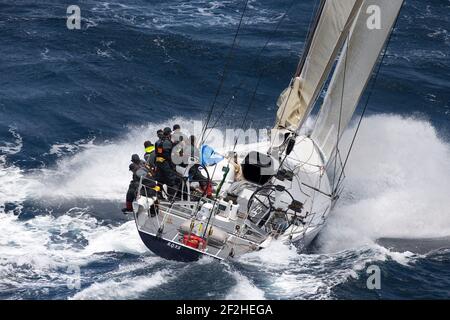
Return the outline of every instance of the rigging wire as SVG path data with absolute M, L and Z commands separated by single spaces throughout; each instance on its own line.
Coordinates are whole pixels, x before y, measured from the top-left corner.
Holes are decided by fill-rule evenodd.
M 241 27 L 248 5 L 249 0 L 244 0 L 244 4 L 242 12 L 237 29 L 236 30 L 231 47 L 226 60 L 219 85 L 216 91 L 213 102 L 211 106 L 207 115 L 205 123 L 202 129 L 201 140 L 200 139 L 202 145 L 204 141 L 203 138 L 215 107 L 218 98 L 223 86 L 231 59 L 233 55 L 234 49 L 235 49 L 237 40 Z
M 278 118 L 282 119 L 286 111 L 286 105 L 289 100 L 293 90 L 293 81 L 295 77 L 299 76 L 301 72 L 307 57 L 312 40 L 313 35 L 318 24 L 325 2 L 324 0 L 319 0 L 315 5 L 313 12 L 310 19 L 308 30 L 305 43 L 303 49 L 302 57 L 292 78 L 289 85 L 290 87 L 289 93 L 282 110 L 283 110 L 280 117 L 276 116 L 274 127 L 278 133 L 280 129 L 278 125 Z M 272 139 L 269 150 L 273 149 L 273 144 L 275 141 L 275 139 Z M 278 107 L 281 108 L 281 106 Z
M 343 75 L 342 88 L 340 100 L 340 103 L 339 118 L 337 134 L 335 150 L 336 148 L 336 150 L 334 162 L 334 169 L 332 185 L 334 189 L 336 178 L 338 154 L 340 158 L 339 145 L 341 130 L 342 115 L 343 105 L 344 96 L 346 80 L 347 63 L 348 59 L 349 41 L 349 32 L 347 35 L 345 54 L 344 66 Z
M 314 33 L 317 28 L 318 23 L 326 1 L 324 0 L 320 0 L 320 2 L 316 3 L 316 4 L 313 10 L 313 14 L 310 21 L 307 35 L 305 44 L 303 49 L 303 53 L 296 70 L 295 76 L 299 76 L 301 74 L 304 64 L 305 64 L 307 55 L 308 55 Z
M 267 39 L 264 45 L 260 49 L 253 64 L 253 67 L 256 67 L 260 64 L 260 60 L 263 53 L 272 40 L 274 36 L 285 19 L 289 11 L 292 7 L 296 1 L 292 0 L 279 20 L 276 26 Z M 252 94 L 252 97 L 247 108 L 241 127 L 244 125 L 247 120 L 249 112 L 255 100 L 257 91 L 259 88 L 260 83 L 265 71 L 269 69 L 269 66 L 265 66 L 260 69 L 256 86 Z M 217 124 L 222 116 L 228 108 L 237 93 L 243 86 L 246 82 L 246 80 L 242 80 L 236 90 L 235 93 L 226 105 L 225 105 L 220 114 L 217 118 L 214 124 L 209 128 L 210 130 L 206 137 L 203 141 L 207 140 L 206 139 Z
M 222 117 L 227 109 L 231 106 L 234 101 L 237 94 L 242 87 L 245 82 L 245 80 L 241 80 L 240 84 L 238 86 L 230 97 L 228 101 L 224 106 L 220 113 L 217 117 L 215 121 L 211 127 L 207 128 L 209 130 L 205 137 L 204 136 L 203 142 L 207 141 L 208 138 L 212 131 L 216 126 L 217 124 L 222 118 Z
M 333 191 L 334 194 L 340 186 L 343 176 L 345 168 L 348 162 L 348 160 L 352 150 L 363 119 L 365 114 L 377 81 L 379 73 L 381 69 L 384 60 L 386 56 L 386 53 L 393 35 L 394 34 L 394 30 L 397 24 L 401 9 L 399 10 L 393 27 L 388 39 L 384 50 L 378 66 L 366 100 L 365 104 L 362 111 L 353 137 L 348 151 L 337 183 L 335 188 Z

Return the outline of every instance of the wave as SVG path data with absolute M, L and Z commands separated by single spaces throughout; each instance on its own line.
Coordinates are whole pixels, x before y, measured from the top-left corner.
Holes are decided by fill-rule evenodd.
M 106 280 L 106 281 L 98 283 L 94 283 L 88 287 L 80 291 L 70 298 L 74 300 L 91 300 L 100 299 L 104 300 L 119 299 L 134 299 L 139 298 L 141 294 L 153 288 L 161 285 L 168 281 L 169 277 L 169 272 L 166 270 L 162 270 L 150 275 L 146 275 L 134 277 L 126 276 L 122 278 Z
M 96 18 L 92 19 L 98 25 L 100 21 L 104 21 L 110 19 L 135 27 L 160 29 L 181 28 L 189 27 L 200 28 L 206 25 L 211 27 L 218 26 L 238 26 L 242 7 L 242 2 L 236 0 L 220 1 L 211 1 L 197 0 L 188 2 L 182 1 L 177 1 L 156 3 L 151 6 L 134 4 L 133 5 L 103 2 L 95 5 L 91 10 L 96 14 Z M 282 13 L 271 10 L 262 4 L 255 1 L 250 1 L 247 10 L 247 14 L 252 19 L 247 19 L 245 23 L 250 25 L 257 24 L 275 24 L 281 16 Z
M 450 234 L 450 223 L 448 190 L 450 189 L 450 172 L 447 161 L 450 156 L 449 145 L 439 137 L 434 127 L 428 122 L 424 120 L 391 115 L 368 116 L 364 121 L 346 171 L 345 189 L 319 241 L 325 250 L 342 249 L 371 242 L 378 237 L 415 237 L 446 236 Z M 183 123 L 185 128 L 198 126 L 199 122 L 182 118 L 130 129 L 123 139 L 102 144 L 87 143 L 81 150 L 71 155 L 72 148 L 66 146 L 68 156 L 61 155 L 54 167 L 25 173 L 13 165 L 6 168 L 4 164 L 0 167 L 4 173 L 0 178 L 1 201 L 21 202 L 25 199 L 39 199 L 43 198 L 56 199 L 98 199 L 114 201 L 123 201 L 130 175 L 128 168 L 131 154 L 135 153 L 142 154 L 142 142 L 149 139 L 154 141 L 157 129 L 177 122 Z M 212 136 L 224 135 L 219 129 Z M 19 152 L 16 147 L 12 147 L 13 152 Z M 51 150 L 59 149 L 52 145 Z M 79 147 L 78 141 L 74 147 Z
M 450 171 L 447 164 L 450 154 L 449 146 L 437 133 L 434 127 L 426 120 L 389 115 L 369 116 L 364 120 L 346 172 L 345 190 L 317 242 L 318 252 L 311 254 L 299 254 L 296 250 L 275 241 L 268 249 L 247 255 L 232 263 L 230 273 L 235 283 L 225 294 L 226 299 L 316 298 L 321 299 L 333 298 L 333 288 L 352 279 L 357 279 L 368 264 L 392 260 L 401 265 L 410 265 L 418 256 L 391 252 L 375 244 L 376 239 L 382 237 L 412 237 L 443 236 L 450 234 L 450 223 L 448 191 L 450 187 Z M 59 290 L 65 287 L 71 276 L 64 271 L 71 265 L 87 268 L 91 263 L 100 264 L 113 258 L 110 253 L 155 259 L 141 243 L 132 221 L 110 225 L 91 215 L 89 208 L 73 208 L 59 215 L 43 214 L 28 220 L 17 219 L 13 214 L 4 214 L 6 201 L 19 205 L 25 201 L 38 201 L 43 198 L 54 199 L 106 199 L 118 201 L 123 199 L 130 176 L 128 169 L 130 154 L 142 152 L 142 142 L 147 139 L 153 139 L 158 128 L 177 122 L 186 127 L 195 125 L 196 121 L 179 118 L 167 122 L 131 128 L 121 140 L 100 144 L 87 141 L 84 148 L 78 142 L 73 145 L 80 149 L 49 147 L 58 150 L 58 160 L 54 167 L 26 172 L 6 161 L 8 154 L 21 152 L 21 141 L 17 133 L 2 151 L 4 160 L 0 165 L 0 199 L 4 205 L 0 217 L 3 231 L 0 237 L 0 274 L 3 279 L 0 286 L 11 288 L 27 288 L 32 292 L 42 294 L 42 290 Z M 142 270 L 146 262 L 133 260 L 126 263 L 130 269 L 108 270 L 103 277 L 87 280 L 87 286 L 68 296 L 74 299 L 101 298 L 138 298 L 169 281 L 164 270 L 177 271 L 181 266 L 170 264 L 144 275 L 135 273 L 131 270 Z M 51 213 L 62 209 L 50 203 L 44 213 Z M 201 261 L 208 269 L 215 261 Z M 14 292 L 6 290 L 4 294 L 13 298 Z M 218 130 L 212 136 L 224 134 Z
M 2 227 L 2 232 L 0 236 L 0 279 L 1 297 L 32 298 L 63 292 L 59 298 L 65 298 L 68 290 L 68 283 L 73 280 L 74 275 L 71 270 L 81 270 L 82 283 L 92 283 L 92 275 L 83 276 L 83 272 L 89 272 L 91 263 L 102 269 L 102 265 L 108 266 L 115 260 L 117 255 L 131 254 L 140 257 L 144 257 L 145 261 L 141 266 L 147 266 L 153 262 L 145 258 L 148 253 L 135 230 L 135 226 L 133 220 L 118 226 L 108 225 L 88 214 L 86 209 L 80 208 L 74 208 L 57 218 L 49 214 L 43 215 L 24 221 L 11 214 L 0 214 L 0 223 Z M 114 273 L 107 271 L 105 277 L 110 278 Z M 94 276 L 95 281 L 102 282 L 105 280 Z M 135 262 L 133 268 L 139 268 Z
M 345 250 L 335 253 L 317 253 L 301 254 L 297 252 L 296 248 L 288 246 L 278 241 L 273 241 L 268 249 L 241 256 L 237 262 L 237 268 L 239 272 L 246 280 L 241 282 L 229 293 L 229 297 L 241 298 L 246 292 L 248 296 L 258 297 L 253 292 L 258 290 L 265 294 L 259 296 L 268 299 L 333 299 L 333 292 L 335 288 L 351 280 L 357 280 L 364 275 L 367 267 L 371 265 L 379 265 L 391 260 L 400 265 L 409 266 L 416 262 L 417 256 L 407 253 L 393 253 L 382 247 L 365 246 L 354 250 Z
M 23 140 L 20 134 L 13 127 L 9 127 L 9 132 L 11 135 L 10 141 L 3 141 L 0 145 L 0 214 L 5 210 L 5 206 L 8 202 L 12 202 L 19 204 L 26 199 L 26 190 L 30 184 L 31 180 L 24 176 L 23 170 L 13 164 L 8 163 L 7 158 L 20 152 L 21 152 L 23 145 Z
M 393 115 L 377 115 L 366 118 L 357 138 L 357 142 L 349 161 L 346 173 L 345 189 L 337 206 L 332 213 L 326 226 L 319 238 L 322 249 L 327 252 L 357 247 L 383 237 L 397 237 L 412 238 L 450 236 L 450 199 L 447 194 L 450 189 L 450 170 L 448 164 L 450 149 L 448 143 L 439 137 L 435 129 L 429 122 L 415 118 L 409 118 Z

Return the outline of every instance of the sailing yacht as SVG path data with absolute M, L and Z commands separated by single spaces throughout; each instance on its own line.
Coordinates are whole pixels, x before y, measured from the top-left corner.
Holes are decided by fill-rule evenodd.
M 132 205 L 137 229 L 142 240 L 151 251 L 164 258 L 182 261 L 195 261 L 204 255 L 223 260 L 266 248 L 275 239 L 302 249 L 309 245 L 323 228 L 332 209 L 339 197 L 347 158 L 340 151 L 340 140 L 352 117 L 390 35 L 404 0 L 321 0 L 310 28 L 305 49 L 297 69 L 288 86 L 279 97 L 275 124 L 267 141 L 246 145 L 238 145 L 231 151 L 236 152 L 242 175 L 238 180 L 233 169 L 236 165 L 231 157 L 227 157 L 211 166 L 203 165 L 201 169 L 215 187 L 213 197 L 194 193 L 188 172 L 192 165 L 200 163 L 198 159 L 191 159 L 190 166 L 177 168 L 183 179 L 183 187 L 176 197 L 169 197 L 161 192 L 149 192 L 145 184 L 146 170 L 139 172 L 141 179 L 137 198 Z M 306 129 L 306 122 L 315 107 L 318 111 L 312 127 Z M 319 99 L 320 93 L 325 90 L 324 99 Z

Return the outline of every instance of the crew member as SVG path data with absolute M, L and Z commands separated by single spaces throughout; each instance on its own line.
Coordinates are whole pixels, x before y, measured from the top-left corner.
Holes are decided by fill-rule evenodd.
M 194 181 L 198 182 L 202 191 L 209 197 L 212 195 L 212 187 L 210 181 L 201 173 L 200 168 L 200 164 L 196 163 L 190 168 L 189 173 L 189 177 Z M 188 151 L 189 155 L 188 156 L 194 159 L 199 159 L 199 151 L 196 145 L 196 139 L 194 135 L 191 135 L 189 139 L 189 146 Z
M 182 132 L 181 133 L 180 125 L 176 124 L 173 127 L 173 131 L 171 135 L 171 140 L 173 144 L 172 157 L 172 162 L 176 164 L 176 165 L 180 165 L 183 166 L 182 162 L 184 161 L 182 159 L 184 150 L 183 150 L 188 142 L 187 140 L 188 140 Z
M 163 137 L 155 143 L 155 150 L 156 180 L 167 185 L 170 189 L 168 191 L 169 195 L 174 195 L 178 189 L 180 184 L 180 180 L 175 170 L 175 165 L 172 163 L 171 156 L 173 145 L 171 141 L 171 129 L 167 126 L 163 131 Z
M 164 130 L 161 129 L 157 130 L 157 136 L 159 140 L 162 140 L 164 137 L 163 131 Z
M 130 182 L 128 190 L 126 196 L 126 207 L 121 210 L 125 214 L 129 213 L 133 211 L 132 204 L 132 203 L 136 198 L 137 190 L 138 192 L 140 178 L 136 174 L 139 169 L 144 167 L 144 163 L 139 157 L 137 154 L 133 154 L 131 158 L 131 164 L 129 165 L 129 169 L 132 173 L 132 179 Z
M 150 142 L 152 141 L 146 141 L 144 142 L 144 146 L 145 150 L 144 159 L 147 165 L 151 170 L 154 168 L 155 164 L 155 146 Z
M 171 137 L 172 143 L 173 141 L 174 146 L 182 142 L 187 140 L 187 138 L 181 131 L 180 125 L 176 124 L 173 127 L 173 131 Z
M 238 154 L 235 152 L 231 152 L 229 155 L 229 160 L 230 164 L 234 167 L 234 180 L 237 181 L 241 181 L 243 178 L 242 173 L 242 169 L 240 163 L 239 165 Z

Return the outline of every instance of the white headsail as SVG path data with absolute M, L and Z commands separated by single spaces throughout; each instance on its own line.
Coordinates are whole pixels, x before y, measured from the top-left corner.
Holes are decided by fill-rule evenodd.
M 404 0 L 364 0 L 362 7 L 350 31 L 329 86 L 315 126 L 311 136 L 322 152 L 327 162 L 333 158 L 333 153 L 339 140 L 350 121 L 363 92 L 369 80 L 375 65 L 395 22 Z
M 303 119 L 307 117 L 324 83 L 327 79 L 350 28 L 362 4 L 362 0 L 327 0 L 322 2 L 318 18 L 311 38 L 301 66 L 291 84 L 279 97 L 276 128 L 288 128 L 293 130 L 297 129 Z

